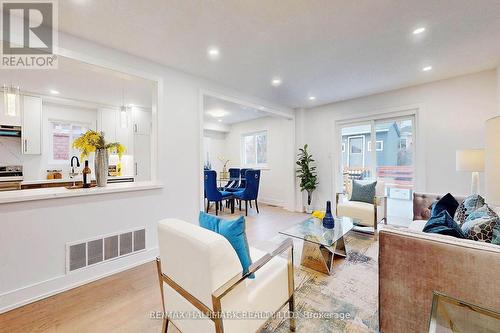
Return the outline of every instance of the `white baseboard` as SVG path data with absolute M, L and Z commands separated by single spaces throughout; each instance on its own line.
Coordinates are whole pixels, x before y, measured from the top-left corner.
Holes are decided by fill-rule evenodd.
M 22 306 L 54 295 L 80 286 L 103 278 L 132 268 L 143 264 L 153 260 L 158 256 L 158 248 L 156 247 L 139 253 L 104 263 L 85 269 L 61 275 L 7 292 L 0 295 L 0 314 Z
M 279 200 L 271 198 L 262 197 L 258 199 L 258 203 L 259 202 L 266 204 L 282 207 L 286 204 L 284 202 L 283 200 Z

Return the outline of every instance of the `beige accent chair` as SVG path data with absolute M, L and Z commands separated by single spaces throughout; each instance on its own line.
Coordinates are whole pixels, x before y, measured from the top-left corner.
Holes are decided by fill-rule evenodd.
M 385 183 L 381 181 L 378 181 L 376 187 L 376 195 L 374 199 L 374 203 L 369 203 L 353 201 L 349 201 L 352 194 L 352 181 L 350 181 L 346 187 L 346 192 L 336 194 L 336 215 L 339 216 L 348 217 L 358 219 L 360 226 L 373 227 L 375 241 L 378 234 L 377 229 L 377 224 L 383 220 L 386 225 L 387 223 L 387 198 L 385 195 Z
M 169 321 L 183 333 L 226 332 L 245 333 L 256 332 L 265 323 L 269 316 L 279 310 L 288 303 L 290 312 L 294 312 L 293 241 L 287 238 L 273 253 L 266 253 L 254 248 L 250 249 L 253 264 L 249 267 L 249 274 L 242 275 L 242 267 L 235 251 L 228 241 L 222 236 L 199 226 L 176 219 L 165 219 L 158 223 L 158 233 L 160 256 L 157 260 L 158 273 L 164 313 L 163 332 L 167 332 Z M 258 319 L 222 318 L 220 314 L 233 315 L 263 315 Z M 205 315 L 204 319 L 181 318 L 185 314 Z M 295 328 L 295 320 L 290 318 L 290 327 L 293 332 Z M 255 279 L 247 279 L 250 273 L 255 273 Z M 288 252 L 288 260 L 279 255 Z

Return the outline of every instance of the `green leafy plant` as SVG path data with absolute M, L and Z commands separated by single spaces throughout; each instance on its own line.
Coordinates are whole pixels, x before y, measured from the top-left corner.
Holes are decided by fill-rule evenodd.
M 317 188 L 318 183 L 318 179 L 316 171 L 316 168 L 313 164 L 314 160 L 311 154 L 307 151 L 308 145 L 306 144 L 303 148 L 299 148 L 299 152 L 297 156 L 296 164 L 300 167 L 296 169 L 297 175 L 300 180 L 300 187 L 301 191 L 306 191 L 308 194 L 308 205 L 311 205 L 312 195 L 313 191 Z

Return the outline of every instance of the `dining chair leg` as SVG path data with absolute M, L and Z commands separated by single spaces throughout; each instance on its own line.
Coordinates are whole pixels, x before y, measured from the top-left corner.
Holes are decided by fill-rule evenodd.
M 219 206 L 219 202 L 215 202 L 216 204 L 216 216 L 218 216 Z
M 209 212 L 210 203 L 211 202 L 207 200 L 206 214 L 207 213 Z
M 255 200 L 255 204 L 257 212 L 257 213 L 261 213 L 259 211 L 257 200 Z
M 241 211 L 241 200 L 239 200 L 239 211 Z
M 230 202 L 231 210 L 231 214 L 234 214 L 235 208 L 235 199 L 231 199 Z
M 252 208 L 252 201 L 250 199 L 250 208 Z
M 245 200 L 245 216 L 248 216 L 248 200 Z

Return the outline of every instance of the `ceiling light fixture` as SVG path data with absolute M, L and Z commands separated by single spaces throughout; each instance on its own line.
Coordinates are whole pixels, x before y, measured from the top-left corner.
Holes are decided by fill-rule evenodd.
M 218 48 L 216 47 L 210 47 L 207 52 L 210 59 L 215 60 L 219 58 L 220 54 L 220 52 Z
M 3 86 L 4 100 L 4 111 L 6 116 L 9 116 L 16 117 L 18 113 L 20 98 L 20 90 L 19 86 L 15 87 L 11 85 L 12 86 L 8 86 L 4 84 Z
M 222 122 L 222 119 L 218 119 L 218 122 Z
M 422 34 L 422 33 L 426 31 L 426 28 L 424 27 L 418 27 L 420 28 L 415 28 L 417 29 L 413 30 L 413 34 L 416 35 Z
M 316 100 L 316 97 L 314 96 L 309 96 L 309 100 L 312 101 Z
M 50 92 L 51 94 L 56 95 L 60 94 L 60 92 L 56 90 L 51 89 Z
M 122 105 L 120 108 L 120 127 L 123 128 L 127 128 L 128 126 L 128 113 L 130 106 L 125 105 L 125 93 L 123 88 L 122 90 Z
M 281 85 L 282 84 L 282 80 L 279 78 L 273 78 L 271 82 L 272 86 L 277 87 Z
M 426 66 L 422 68 L 422 71 L 427 72 L 427 71 L 431 71 L 432 70 L 432 66 Z
M 210 110 L 206 112 L 206 113 L 212 117 L 217 118 L 222 118 L 230 114 L 229 113 L 229 112 L 225 110 L 221 109 L 213 109 L 215 110 Z

